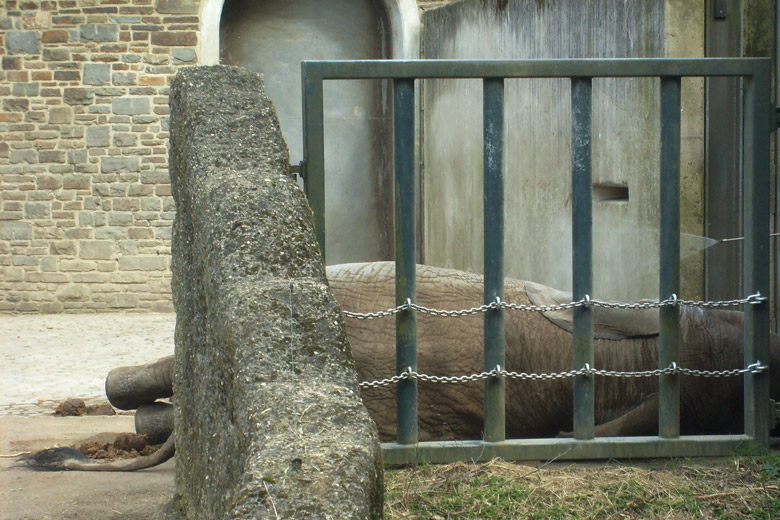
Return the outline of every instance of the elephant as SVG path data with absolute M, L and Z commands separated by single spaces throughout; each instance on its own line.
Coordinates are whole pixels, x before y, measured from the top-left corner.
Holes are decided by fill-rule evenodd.
M 395 307 L 394 262 L 373 262 L 328 266 L 327 275 L 331 292 L 346 312 L 345 323 L 356 370 L 361 381 L 376 381 L 395 376 L 395 320 L 391 317 L 361 320 L 348 313 L 365 313 Z M 505 310 L 506 370 L 529 373 L 554 373 L 572 370 L 572 319 L 570 310 L 535 312 Z M 594 308 L 594 369 L 621 371 L 646 371 L 658 368 L 658 309 L 624 310 Z M 418 312 L 418 373 L 442 376 L 458 376 L 483 372 L 483 318 L 480 312 L 459 317 L 444 317 Z M 506 380 L 506 438 L 534 438 L 558 436 L 572 429 L 573 385 L 571 377 L 552 380 Z M 742 312 L 680 306 L 679 366 L 692 369 L 720 370 L 742 368 L 743 316 Z M 481 439 L 483 424 L 483 383 L 479 381 L 451 384 L 418 381 L 419 440 Z M 658 426 L 658 377 L 623 378 L 595 377 L 595 436 L 656 435 Z M 709 378 L 680 376 L 680 424 L 682 434 L 738 433 L 742 431 L 743 377 Z M 478 306 L 483 300 L 483 276 L 457 270 L 417 265 L 417 305 L 441 309 L 462 309 Z M 115 369 L 108 375 L 106 387 L 109 400 L 118 407 L 134 408 L 172 394 L 172 356 L 149 365 Z M 361 395 L 383 441 L 390 441 L 396 436 L 396 403 L 394 386 L 363 387 Z M 550 305 L 571 301 L 571 295 L 542 285 L 506 278 L 503 301 L 521 305 Z M 771 334 L 769 359 L 760 361 L 769 366 L 772 399 L 780 400 L 780 340 Z M 70 469 L 94 469 L 95 463 L 70 461 Z M 174 456 L 173 434 L 165 443 L 164 457 Z M 115 470 L 123 470 L 122 463 L 112 463 Z
M 529 373 L 552 373 L 572 370 L 571 311 L 542 313 L 505 310 L 506 370 Z M 618 310 L 595 308 L 594 368 L 619 371 L 644 371 L 658 368 L 658 309 Z M 481 313 L 462 317 L 441 317 L 417 313 L 418 372 L 435 375 L 461 375 L 483 372 L 483 317 Z M 692 369 L 715 370 L 742 368 L 743 312 L 681 306 L 679 366 Z M 506 380 L 506 438 L 552 437 L 572 429 L 573 385 L 571 378 L 548 381 Z M 480 439 L 483 433 L 483 383 L 447 384 L 418 381 L 419 440 Z M 657 435 L 658 377 L 627 378 L 595 377 L 595 419 L 597 436 Z M 682 434 L 737 433 L 742 431 L 743 377 L 709 378 L 682 376 L 680 384 L 680 425 Z M 332 293 L 346 311 L 366 312 L 395 307 L 394 264 L 390 262 L 333 265 L 327 271 Z M 394 322 L 392 318 L 365 320 L 346 318 L 347 332 L 360 381 L 380 380 L 395 375 Z M 479 305 L 483 298 L 483 276 L 470 273 L 421 265 L 417 267 L 417 304 L 442 309 L 464 309 Z M 395 438 L 395 388 L 385 386 L 362 390 L 363 400 L 384 441 Z M 544 305 L 571 301 L 571 295 L 529 282 L 505 279 L 504 302 Z M 759 360 L 770 366 L 772 399 L 780 399 L 780 340 L 773 334 L 770 341 L 771 359 Z

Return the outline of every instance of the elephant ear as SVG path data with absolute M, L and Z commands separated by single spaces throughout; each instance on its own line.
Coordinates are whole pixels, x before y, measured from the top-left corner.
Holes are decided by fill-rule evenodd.
M 598 339 L 619 340 L 630 338 L 653 336 L 659 334 L 659 313 L 657 308 L 634 310 L 593 307 L 594 325 L 594 337 Z M 548 287 L 537 283 L 525 281 L 525 289 L 528 297 L 532 304 L 538 306 L 555 306 L 573 301 L 572 294 Z M 541 313 L 550 321 L 561 328 L 569 332 L 573 332 L 573 309 L 550 311 Z

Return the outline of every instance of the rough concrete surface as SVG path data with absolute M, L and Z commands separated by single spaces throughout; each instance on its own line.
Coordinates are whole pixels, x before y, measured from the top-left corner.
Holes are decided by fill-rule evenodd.
M 382 512 L 382 465 L 376 429 L 362 403 L 338 305 L 328 291 L 322 260 L 314 236 L 311 211 L 296 181 L 288 175 L 289 157 L 274 109 L 264 92 L 261 76 L 243 69 L 218 66 L 190 68 L 178 73 L 171 87 L 171 183 L 177 211 L 173 234 L 172 289 L 177 316 L 174 402 L 176 429 L 178 506 L 189 518 L 208 519 L 292 518 L 351 519 L 381 518 Z

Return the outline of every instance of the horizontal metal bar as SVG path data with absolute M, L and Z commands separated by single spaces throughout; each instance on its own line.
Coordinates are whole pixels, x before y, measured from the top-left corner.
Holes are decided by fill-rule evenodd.
M 481 441 L 446 441 L 422 442 L 411 445 L 403 445 L 395 443 L 382 443 L 384 464 L 399 465 L 418 463 L 444 463 L 458 461 L 486 461 L 496 458 L 507 460 L 570 460 L 618 458 L 623 459 L 669 457 L 728 456 L 740 447 L 751 447 L 754 439 L 745 435 L 713 435 L 709 436 L 685 436 L 669 439 L 645 436 L 637 437 L 601 437 L 586 441 L 570 439 L 533 439 L 511 440 L 493 443 Z
M 637 58 L 633 59 L 525 60 L 363 60 L 303 61 L 302 66 L 305 75 L 324 79 L 417 78 L 520 78 L 543 77 L 551 78 L 572 77 L 625 77 L 696 76 L 752 76 L 758 73 L 771 62 L 768 58 Z

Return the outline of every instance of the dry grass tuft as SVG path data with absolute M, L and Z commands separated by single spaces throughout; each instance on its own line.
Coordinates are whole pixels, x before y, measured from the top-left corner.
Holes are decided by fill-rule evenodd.
M 780 454 L 766 457 L 735 457 L 726 459 L 684 460 L 622 464 L 617 462 L 601 463 L 558 463 L 535 465 L 517 464 L 496 460 L 482 464 L 457 463 L 444 465 L 426 465 L 386 471 L 386 518 L 439 520 L 448 519 L 656 519 L 682 520 L 706 518 L 780 520 Z

